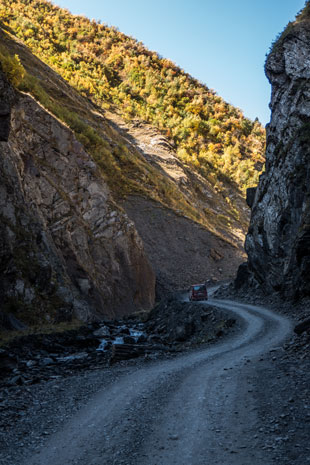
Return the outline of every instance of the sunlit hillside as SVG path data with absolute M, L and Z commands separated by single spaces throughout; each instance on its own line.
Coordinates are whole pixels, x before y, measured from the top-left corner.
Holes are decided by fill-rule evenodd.
M 186 164 L 195 168 L 206 178 L 214 183 L 218 180 L 234 181 L 242 189 L 256 184 L 259 172 L 262 168 L 265 139 L 264 130 L 258 121 L 253 122 L 243 116 L 240 110 L 228 104 L 212 90 L 190 76 L 170 61 L 149 50 L 140 42 L 119 32 L 116 28 L 106 26 L 81 16 L 71 15 L 68 11 L 41 0 L 0 0 L 0 14 L 2 26 L 25 43 L 33 52 L 61 75 L 67 82 L 92 100 L 102 108 L 116 110 L 127 120 L 141 119 L 154 125 L 171 140 L 175 146 L 178 157 Z M 32 90 L 29 81 L 24 84 L 24 90 Z

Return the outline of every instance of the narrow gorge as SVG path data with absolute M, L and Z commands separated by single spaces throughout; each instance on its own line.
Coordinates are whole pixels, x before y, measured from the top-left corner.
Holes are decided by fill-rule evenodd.
M 0 0 L 0 465 L 177 465 L 305 465 L 309 463 L 310 305 L 310 1 L 271 46 L 264 70 L 272 88 L 270 121 L 265 131 L 258 119 L 250 120 L 237 108 L 169 60 L 111 26 L 72 13 L 46 0 Z M 222 6 L 218 7 L 220 34 L 224 36 L 223 18 L 233 22 Z

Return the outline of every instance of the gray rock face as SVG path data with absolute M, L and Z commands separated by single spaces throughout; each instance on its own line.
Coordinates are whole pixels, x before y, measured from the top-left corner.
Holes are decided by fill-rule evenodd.
M 0 132 L 1 145 L 0 174 L 0 312 L 11 313 L 27 322 L 42 320 L 54 321 L 72 318 L 72 314 L 84 320 L 102 316 L 117 316 L 130 313 L 138 309 L 149 309 L 153 306 L 155 281 L 154 275 L 145 255 L 142 242 L 135 229 L 133 224 L 114 202 L 107 186 L 91 158 L 69 129 L 46 111 L 29 96 L 14 93 L 1 72 L 0 77 L 0 118 L 6 118 Z
M 250 225 L 245 245 L 250 269 L 259 283 L 269 292 L 276 290 L 286 297 L 297 298 L 310 294 L 310 125 L 310 24 L 306 21 L 293 25 L 290 31 L 274 48 L 266 61 L 266 73 L 272 86 L 271 108 L 272 112 L 271 122 L 267 127 L 266 171 L 261 177 L 252 205 L 252 213 Z

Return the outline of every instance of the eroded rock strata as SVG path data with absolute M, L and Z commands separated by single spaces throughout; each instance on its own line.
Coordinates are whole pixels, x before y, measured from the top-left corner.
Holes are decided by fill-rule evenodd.
M 250 226 L 245 245 L 248 256 L 249 269 L 267 292 L 278 291 L 285 297 L 299 298 L 310 294 L 310 124 L 310 18 L 304 17 L 289 26 L 274 46 L 266 61 L 266 74 L 272 86 L 272 93 L 270 106 L 272 112 L 271 121 L 267 128 L 266 170 L 261 177 L 254 199 L 251 199 L 252 212 Z
M 10 314 L 26 322 L 69 320 L 74 315 L 84 320 L 104 315 L 115 316 L 127 314 L 141 308 L 148 309 L 152 307 L 154 300 L 155 277 L 144 252 L 142 242 L 129 218 L 114 202 L 107 186 L 91 158 L 69 129 L 50 114 L 28 95 L 16 93 L 0 72 L 0 95 L 1 141 L 0 173 L 1 177 L 0 196 L 0 310 L 4 324 Z

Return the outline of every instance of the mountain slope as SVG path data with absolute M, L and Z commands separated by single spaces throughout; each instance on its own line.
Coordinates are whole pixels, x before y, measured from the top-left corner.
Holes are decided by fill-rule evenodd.
M 263 161 L 264 131 L 258 122 L 253 122 L 243 117 L 241 111 L 225 102 L 211 90 L 194 79 L 168 60 L 160 58 L 156 53 L 148 50 L 142 44 L 110 27 L 89 20 L 85 17 L 70 15 L 68 11 L 59 8 L 45 1 L 35 0 L 15 0 L 8 2 L 4 1 L 0 2 L 0 15 L 3 25 L 7 27 L 36 54 L 58 72 L 75 88 L 105 108 L 116 106 L 121 115 L 130 120 L 135 117 L 148 121 L 164 132 L 176 145 L 177 153 L 181 160 L 199 169 L 205 177 L 227 177 L 245 188 L 257 183 L 257 170 L 261 169 Z
M 128 123 L 115 113 L 106 110 L 103 116 L 100 109 L 76 92 L 58 75 L 30 53 L 28 49 L 3 32 L 0 32 L 1 44 L 13 54 L 17 53 L 27 70 L 36 72 L 35 84 L 31 92 L 42 100 L 45 105 L 61 117 L 67 109 L 68 122 L 72 124 L 71 117 L 73 109 L 88 132 L 94 127 L 100 136 L 107 158 L 98 161 L 98 152 L 92 152 L 101 169 L 101 173 L 112 190 L 114 198 L 118 199 L 136 224 L 143 241 L 152 245 L 147 247 L 149 258 L 156 272 L 158 280 L 158 288 L 171 290 L 177 287 L 186 287 L 189 282 L 204 280 L 210 277 L 221 279 L 233 276 L 234 270 L 243 259 L 243 243 L 247 222 L 248 210 L 240 193 L 230 185 L 217 189 L 198 173 L 181 163 L 169 141 L 155 128 L 143 122 Z M 170 241 L 182 223 L 182 215 L 187 218 L 187 237 L 183 241 L 177 238 L 175 246 L 165 248 L 167 222 L 164 207 L 174 212 L 170 217 Z M 153 206 L 156 212 L 161 211 L 163 215 L 156 215 L 158 231 L 162 232 L 163 252 L 160 253 L 160 236 L 153 227 L 149 229 L 144 226 L 152 224 Z M 149 208 L 143 209 L 143 215 L 139 214 L 141 202 L 136 194 L 143 195 L 145 203 L 149 197 L 155 203 L 149 203 Z M 197 223 L 200 224 L 204 238 L 197 239 Z M 55 109 L 54 98 L 62 103 L 59 114 Z M 203 256 L 193 255 L 191 250 L 203 250 Z M 85 144 L 82 133 L 76 130 L 76 136 Z M 184 232 L 180 231 L 179 238 L 185 238 Z M 183 246 L 185 254 L 180 255 L 180 251 Z M 119 158 L 126 153 L 127 158 Z M 118 158 L 112 158 L 118 152 Z M 88 143 L 88 149 L 93 147 Z M 180 272 L 181 267 L 186 271 Z
M 201 223 L 217 233 L 218 220 L 212 212 L 206 211 L 196 204 L 201 193 L 195 193 L 195 189 L 191 189 L 187 196 L 171 178 L 148 162 L 139 148 L 139 142 L 132 144 L 132 140 L 127 137 L 127 124 L 114 113 L 104 111 L 70 87 L 61 77 L 30 53 L 29 49 L 18 42 L 11 36 L 2 31 L 0 38 L 3 47 L 2 51 L 11 55 L 17 54 L 26 70 L 25 76 L 19 85 L 20 89 L 28 92 L 36 98 L 43 106 L 69 126 L 75 133 L 77 138 L 91 154 L 99 166 L 115 197 L 121 198 L 132 193 L 138 193 L 153 198 L 169 207 L 180 211 L 192 219 Z M 226 223 L 237 220 L 241 228 L 245 230 L 246 216 L 239 207 L 238 202 L 234 207 L 234 199 L 229 198 L 231 192 L 236 199 L 240 199 L 241 195 L 236 187 L 215 178 L 210 181 L 191 168 L 186 170 L 201 179 L 206 187 L 223 200 L 222 214 L 226 217 Z M 119 126 L 125 127 L 125 131 L 120 131 Z M 229 233 L 229 228 L 224 226 L 224 230 Z
M 243 118 L 240 111 L 226 104 L 216 95 L 180 70 L 149 52 L 140 44 L 114 30 L 74 16 L 44 1 L 11 2 L 1 1 L 0 8 L 3 28 L 0 32 L 0 60 L 9 79 L 22 93 L 17 95 L 27 103 L 26 92 L 37 101 L 39 108 L 65 128 L 70 129 L 89 159 L 94 161 L 97 168 L 96 175 L 109 194 L 109 206 L 97 211 L 98 217 L 102 214 L 104 228 L 113 224 L 113 235 L 108 238 L 110 266 L 101 256 L 95 242 L 90 240 L 68 245 L 72 252 L 65 250 L 65 235 L 71 235 L 70 221 L 65 221 L 84 209 L 81 188 L 73 181 L 75 195 L 70 190 L 63 192 L 68 207 L 52 203 L 45 205 L 43 216 L 53 241 L 57 243 L 67 267 L 67 278 L 73 280 L 73 290 L 86 301 L 85 314 L 117 314 L 130 312 L 137 308 L 149 308 L 153 299 L 154 278 L 145 257 L 142 244 L 134 228 L 122 211 L 123 207 L 134 222 L 145 245 L 150 262 L 156 273 L 159 295 L 164 291 L 186 286 L 191 282 L 214 278 L 228 278 L 242 260 L 244 234 L 247 227 L 248 213 L 242 193 L 234 181 L 246 165 L 253 171 L 255 165 L 260 166 L 263 160 L 260 153 L 264 138 L 261 126 Z M 115 47 L 107 47 L 113 55 L 99 54 L 100 63 L 95 60 L 87 45 L 106 45 L 114 34 L 124 54 L 121 59 L 127 61 L 125 51 L 136 61 L 137 56 L 150 58 L 150 69 L 156 79 L 172 67 L 182 84 L 176 86 L 175 105 L 168 107 L 165 98 L 159 111 L 159 99 L 135 98 L 132 89 L 125 95 L 140 103 L 129 116 L 120 100 L 126 74 L 121 62 L 113 62 Z M 80 177 L 76 167 L 80 157 L 76 154 L 77 160 L 73 157 L 66 168 L 59 169 L 59 160 L 54 156 L 39 162 L 45 166 L 44 177 L 50 171 L 48 191 L 53 185 L 66 186 L 68 170 Z M 201 108 L 199 103 L 194 111 L 196 121 L 207 121 L 205 112 L 218 117 L 216 130 L 206 130 L 199 134 L 204 124 L 190 125 L 182 138 L 177 135 L 199 94 L 206 96 Z M 31 193 L 40 190 L 40 175 L 37 180 L 34 170 L 30 179 L 23 176 L 23 188 L 27 195 L 27 202 L 37 203 Z M 89 83 L 95 77 L 94 66 L 99 73 L 105 71 L 108 92 L 104 93 L 100 82 L 87 90 L 79 85 Z M 130 224 L 122 254 L 117 253 L 118 241 L 114 242 L 114 235 L 126 223 Z M 26 131 L 20 133 L 26 140 L 13 144 L 14 132 L 11 145 L 19 157 L 33 136 Z M 70 56 L 78 45 L 78 67 L 68 74 L 68 51 Z M 169 90 L 176 82 L 161 80 L 163 95 L 170 95 Z M 200 152 L 207 143 L 212 157 L 201 162 Z M 95 35 L 91 40 L 84 35 L 87 28 L 93 28 L 100 36 Z M 57 135 L 46 141 L 53 148 L 58 147 Z M 68 27 L 73 24 L 78 28 L 71 38 Z M 54 231 L 55 214 L 62 218 Z M 90 227 L 91 232 L 97 223 L 92 215 Z M 143 114 L 141 107 L 151 110 L 149 117 Z M 172 127 L 168 114 L 179 123 Z M 190 150 L 190 157 L 184 157 L 184 150 Z M 195 139 L 200 145 L 189 148 Z M 86 170 L 84 174 L 88 179 L 93 175 Z M 32 121 L 30 112 L 25 120 Z M 53 66 L 54 71 L 40 59 Z M 126 309 L 127 293 L 130 301 Z M 22 37 L 26 45 L 16 37 Z M 31 53 L 29 46 L 37 55 Z

